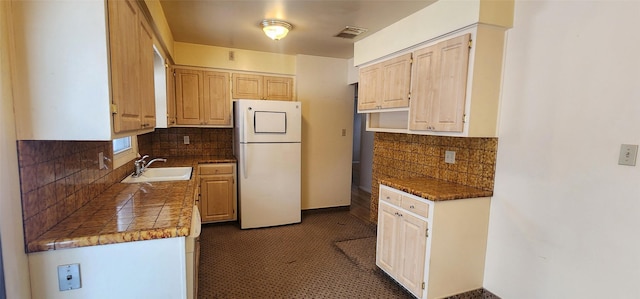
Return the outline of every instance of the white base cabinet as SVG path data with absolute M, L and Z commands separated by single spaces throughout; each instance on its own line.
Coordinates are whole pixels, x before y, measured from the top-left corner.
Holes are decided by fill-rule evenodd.
M 438 201 L 430 201 L 380 184 L 380 193 L 378 212 L 378 227 L 376 257 L 376 264 L 384 271 L 418 298 L 428 299 L 445 297 L 476 289 L 482 288 L 490 203 L 490 197 Z

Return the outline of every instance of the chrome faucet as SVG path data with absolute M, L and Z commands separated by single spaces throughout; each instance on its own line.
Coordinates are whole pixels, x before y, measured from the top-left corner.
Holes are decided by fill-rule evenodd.
M 162 162 L 166 162 L 168 160 L 163 158 L 159 158 L 153 159 L 147 163 L 145 159 L 149 157 L 148 155 L 144 155 L 144 156 L 134 162 L 135 168 L 135 172 L 132 177 L 140 177 L 145 170 L 153 163 L 158 161 Z

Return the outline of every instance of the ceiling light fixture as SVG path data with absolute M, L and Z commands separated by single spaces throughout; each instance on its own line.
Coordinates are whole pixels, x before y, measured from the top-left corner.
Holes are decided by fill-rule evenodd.
M 279 40 L 285 37 L 292 28 L 292 25 L 286 22 L 278 20 L 263 20 L 261 24 L 264 32 L 267 36 L 273 40 Z

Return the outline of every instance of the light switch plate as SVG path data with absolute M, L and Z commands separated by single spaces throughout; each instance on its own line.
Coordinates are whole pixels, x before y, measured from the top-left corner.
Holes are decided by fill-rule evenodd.
M 104 155 L 103 152 L 99 152 L 98 154 L 98 158 L 99 168 L 100 170 L 105 169 L 104 159 Z
M 454 164 L 455 162 L 455 151 L 445 151 L 445 163 Z
M 190 141 L 189 136 L 184 136 L 183 138 L 184 144 L 190 144 Z
M 66 265 L 62 265 L 58 266 L 58 270 L 59 290 L 62 291 L 66 291 L 81 288 L 80 269 L 80 264 L 70 264 Z
M 638 145 L 626 144 L 622 144 L 621 146 L 618 164 L 621 165 L 635 166 L 636 164 L 636 160 L 638 149 Z

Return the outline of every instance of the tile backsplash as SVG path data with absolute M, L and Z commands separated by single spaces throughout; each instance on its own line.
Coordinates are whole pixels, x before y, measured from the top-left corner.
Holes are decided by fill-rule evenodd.
M 498 138 L 445 137 L 441 136 L 418 135 L 385 133 L 375 132 L 374 141 L 374 151 L 372 173 L 371 220 L 375 222 L 377 218 L 379 179 L 384 178 L 401 178 L 422 177 L 426 176 L 477 188 L 492 191 L 494 186 L 495 167 Z M 455 164 L 449 164 L 444 162 L 445 151 L 455 151 Z
M 119 181 L 133 170 L 132 163 L 127 163 L 118 169 L 112 170 L 112 161 L 106 161 L 106 169 L 99 169 L 98 158 L 98 153 L 103 152 L 105 157 L 110 159 L 113 155 L 111 141 L 17 141 L 22 200 L 23 220 L 26 244 L 35 239 L 96 197 L 110 186 Z
M 99 169 L 98 153 L 102 152 L 106 158 L 113 159 L 112 141 L 17 141 L 21 188 L 24 232 L 25 232 L 25 245 L 36 239 L 77 210 L 88 203 L 111 186 L 133 171 L 133 163 L 129 162 L 114 170 L 112 160 L 106 161 L 107 169 Z M 139 152 L 154 157 L 205 156 L 232 156 L 232 129 L 184 128 L 172 128 L 168 129 L 156 129 L 154 132 L 138 136 Z M 189 136 L 189 144 L 185 146 L 183 136 Z
M 232 144 L 233 128 L 169 128 L 167 129 L 157 129 L 153 132 L 138 136 L 139 152 L 142 154 L 147 154 L 154 158 L 159 157 L 198 156 L 233 156 Z M 184 144 L 184 136 L 189 136 L 189 144 Z

